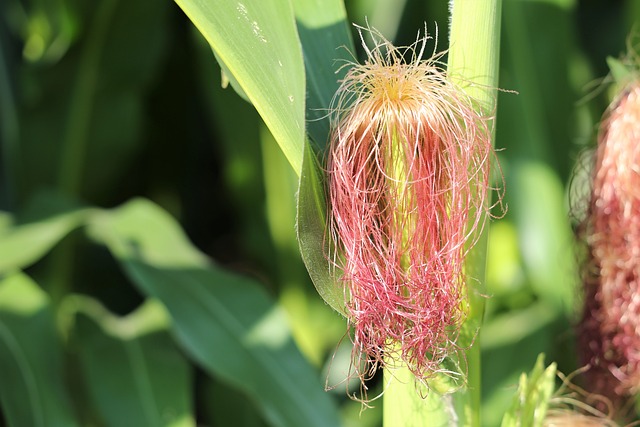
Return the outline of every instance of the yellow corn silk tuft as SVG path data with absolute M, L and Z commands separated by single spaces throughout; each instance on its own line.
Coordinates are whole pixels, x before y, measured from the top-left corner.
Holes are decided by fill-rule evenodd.
M 346 304 L 353 329 L 356 357 L 369 361 L 363 377 L 377 366 L 399 362 L 406 365 L 420 379 L 428 379 L 441 370 L 441 362 L 453 351 L 457 351 L 456 337 L 466 316 L 466 294 L 463 264 L 466 255 L 477 239 L 487 208 L 485 201 L 489 194 L 489 166 L 494 155 L 491 143 L 490 119 L 477 112 L 474 101 L 448 79 L 438 60 L 443 55 L 434 53 L 429 59 L 421 60 L 429 37 L 425 35 L 407 48 L 397 48 L 376 31 L 360 28 L 371 35 L 375 47 L 370 48 L 362 41 L 368 57 L 363 64 L 352 63 L 333 100 L 331 141 L 327 163 L 330 206 L 329 229 L 335 246 L 330 256 L 349 291 Z

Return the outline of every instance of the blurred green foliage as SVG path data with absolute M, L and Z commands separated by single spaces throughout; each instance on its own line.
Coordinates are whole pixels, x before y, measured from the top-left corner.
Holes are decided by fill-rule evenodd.
M 175 3 L 148 1 L 6 0 L 0 3 L 0 174 L 0 310 L 0 425 L 123 425 L 115 412 L 141 401 L 131 414 L 137 425 L 296 425 L 288 416 L 318 417 L 318 425 L 330 425 L 338 412 L 343 426 L 379 426 L 381 405 L 365 410 L 344 395 L 355 386 L 341 382 L 348 368 L 350 350 L 337 346 L 346 333 L 346 323 L 319 298 L 301 261 L 295 238 L 295 195 L 298 179 L 254 108 L 231 89 L 221 88 L 221 71 L 208 45 Z M 607 104 L 606 91 L 593 92 L 593 83 L 607 74 L 606 56 L 620 57 L 632 27 L 640 17 L 638 1 L 504 0 L 501 69 L 497 115 L 496 143 L 506 183 L 507 215 L 492 222 L 489 239 L 486 323 L 478 339 L 483 359 L 483 425 L 498 425 L 512 401 L 521 373 L 530 371 L 541 352 L 565 374 L 577 369 L 572 328 L 580 312 L 580 290 L 568 202 L 570 175 L 580 152 L 592 144 L 597 123 Z M 348 20 L 365 26 L 365 18 L 397 44 L 410 44 L 426 22 L 430 32 L 439 29 L 438 50 L 447 48 L 448 4 L 444 1 L 355 0 L 346 2 Z M 322 31 L 313 28 L 322 16 L 304 17 L 304 10 L 296 8 L 297 28 L 303 47 L 322 43 Z M 322 147 L 327 129 L 319 109 L 306 112 L 316 147 Z M 328 60 L 317 79 L 330 79 L 341 64 Z M 326 104 L 307 82 L 309 105 Z M 219 319 L 216 303 L 235 310 L 230 318 Z M 292 411 L 283 410 L 301 389 L 305 395 Z M 136 196 L 155 202 L 132 202 L 120 210 L 103 210 L 124 204 Z M 262 364 L 271 367 L 265 377 L 253 370 Z M 324 377 L 335 391 L 322 392 Z M 165 213 L 177 218 L 184 234 Z M 240 325 L 234 334 L 228 325 Z

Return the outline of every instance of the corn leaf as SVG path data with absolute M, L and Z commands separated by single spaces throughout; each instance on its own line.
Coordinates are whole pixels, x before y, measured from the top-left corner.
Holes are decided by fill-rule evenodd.
M 345 291 L 342 284 L 335 274 L 336 272 L 329 261 L 330 237 L 325 231 L 327 210 L 321 170 L 310 146 L 306 148 L 298 195 L 298 212 L 297 231 L 301 254 L 310 276 L 319 294 L 332 308 L 346 317 L 345 298 Z
M 283 312 L 265 292 L 252 280 L 226 271 L 210 263 L 189 243 L 177 224 L 164 212 L 148 201 L 136 200 L 117 210 L 97 216 L 91 226 L 91 233 L 97 240 L 105 243 L 123 267 L 127 274 L 142 292 L 161 301 L 167 308 L 172 318 L 175 336 L 185 352 L 209 373 L 233 385 L 250 397 L 261 410 L 266 419 L 274 426 L 339 426 L 337 414 L 330 396 L 324 393 L 315 373 L 294 345 Z
M 303 59 L 295 26 L 293 10 L 289 1 L 269 0 L 215 1 L 193 0 L 175 0 L 212 47 L 223 66 L 226 76 L 241 88 L 266 123 L 294 169 L 299 172 L 301 167 L 305 128 L 304 110 L 305 106 L 305 87 Z

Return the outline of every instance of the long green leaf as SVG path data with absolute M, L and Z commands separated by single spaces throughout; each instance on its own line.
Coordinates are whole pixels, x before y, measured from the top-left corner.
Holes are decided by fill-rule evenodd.
M 305 88 L 303 60 L 290 2 L 277 0 L 208 1 L 202 0 L 175 0 L 210 44 L 228 72 L 240 86 L 262 117 L 282 149 L 294 169 L 298 174 L 301 168 L 305 128 Z
M 67 393 L 63 380 L 62 348 L 54 328 L 54 314 L 47 296 L 30 278 L 22 273 L 14 273 L 1 278 L 0 283 L 0 404 L 9 427 L 73 426 L 78 425 L 71 412 Z
M 91 227 L 93 236 L 106 244 L 141 291 L 161 301 L 167 308 L 172 317 L 175 334 L 183 349 L 208 372 L 232 384 L 246 393 L 262 411 L 266 418 L 275 426 L 334 426 L 339 424 L 335 409 L 329 396 L 323 392 L 316 374 L 294 345 L 283 312 L 264 291 L 251 280 L 225 271 L 207 262 L 202 255 L 193 248 L 174 221 L 156 206 L 147 201 L 137 200 L 111 213 L 106 212 L 95 219 Z
M 71 296 L 64 301 L 65 306 L 72 305 L 76 312 L 74 334 L 83 371 L 87 381 L 85 386 L 106 425 L 114 427 L 128 425 L 156 427 L 166 426 L 179 427 L 196 426 L 190 411 L 191 399 L 191 383 L 188 363 L 178 350 L 168 333 L 169 319 L 162 305 L 152 300 L 148 301 L 133 313 L 123 318 L 119 318 L 110 313 L 97 301 L 87 297 Z

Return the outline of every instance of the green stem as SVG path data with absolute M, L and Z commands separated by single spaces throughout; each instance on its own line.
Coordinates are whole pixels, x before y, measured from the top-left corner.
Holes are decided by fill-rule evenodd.
M 449 76 L 460 84 L 479 104 L 486 115 L 495 115 L 497 94 L 500 45 L 500 36 L 502 0 L 453 0 L 448 68 Z M 462 420 L 462 425 L 479 426 L 481 418 L 481 355 L 478 343 L 480 327 L 483 320 L 485 301 L 484 282 L 486 258 L 488 223 L 483 230 L 483 234 L 466 260 L 466 271 L 469 278 L 467 285 L 470 308 L 469 317 L 464 328 L 466 341 L 462 345 L 472 345 L 466 352 L 467 385 L 465 389 L 454 396 L 458 415 Z
M 119 0 L 102 0 L 96 12 L 81 54 L 75 84 L 72 90 L 65 130 L 61 144 L 61 152 L 60 167 L 58 171 L 58 190 L 72 197 L 79 197 L 84 171 L 84 166 L 94 103 L 98 84 L 101 57 L 109 28 Z M 73 254 L 74 246 L 73 241 L 66 239 L 52 255 L 52 273 L 51 294 L 54 302 L 58 302 L 69 291 L 73 269 Z
M 98 82 L 101 56 L 109 27 L 115 11 L 118 0 L 102 0 L 94 18 L 81 55 L 76 83 L 72 90 L 69 109 L 65 131 L 62 141 L 62 152 L 60 166 L 58 173 L 58 187 L 64 192 L 73 196 L 79 195 L 84 170 L 83 169 L 87 146 L 95 96 Z
M 16 195 L 18 192 L 18 173 L 21 163 L 19 154 L 19 133 L 18 116 L 10 75 L 10 68 L 7 60 L 8 50 L 4 48 L 4 38 L 0 36 L 0 138 L 3 162 L 4 173 L 2 177 L 4 181 L 4 191 L 6 195 L 6 200 L 0 201 L 6 210 L 7 207 L 14 208 L 17 203 Z
M 450 77 L 466 89 L 469 94 L 481 104 L 487 114 L 491 114 L 495 111 L 496 91 L 498 80 L 498 68 L 499 64 L 501 15 L 502 0 L 453 0 L 449 55 L 448 60 L 448 72 Z

